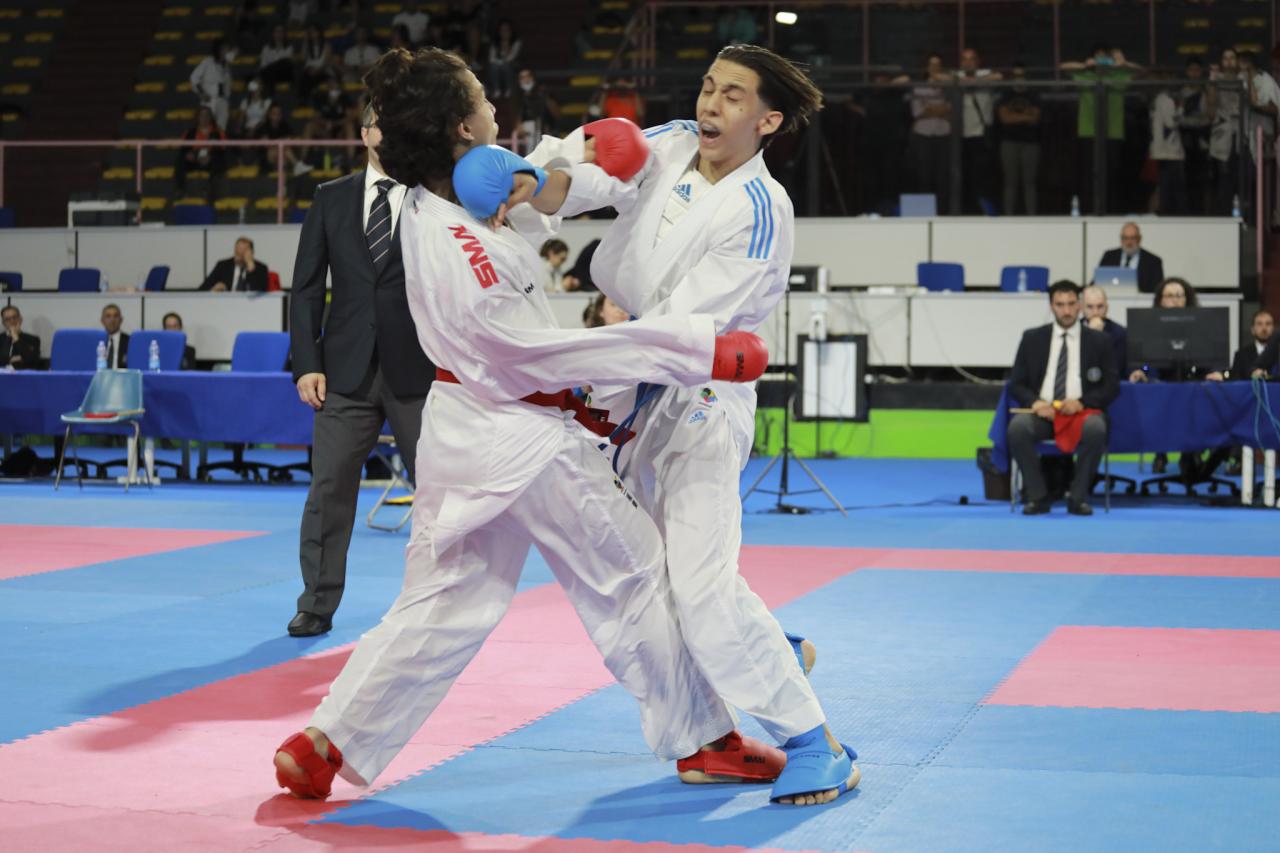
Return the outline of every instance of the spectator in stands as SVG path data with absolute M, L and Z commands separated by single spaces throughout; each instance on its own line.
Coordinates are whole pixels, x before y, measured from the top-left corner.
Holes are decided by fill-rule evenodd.
M 272 104 L 262 125 L 258 131 L 256 138 L 266 140 L 293 139 L 294 135 L 292 127 L 285 117 L 283 107 L 279 104 Z M 279 150 L 273 146 L 267 146 L 260 150 L 261 166 L 275 171 Z M 295 170 L 298 161 L 293 147 L 283 147 L 284 163 L 286 170 Z
M 247 291 L 266 292 L 268 283 L 268 266 L 255 258 L 253 241 L 247 237 L 241 236 L 235 241 L 233 256 L 217 262 L 199 289 L 214 292 L 242 292 Z
M 583 313 L 584 327 L 593 328 L 627 322 L 630 318 L 630 314 L 601 292 L 589 304 Z
M 629 77 L 619 79 L 607 84 L 604 90 L 601 108 L 603 117 L 625 118 L 640 126 L 644 126 L 645 105 L 638 91 L 635 78 Z
M 1120 392 L 1112 345 L 1107 336 L 1078 322 L 1080 312 L 1079 287 L 1070 281 L 1059 281 L 1050 286 L 1049 295 L 1055 323 L 1025 331 L 1019 346 L 1009 384 L 1010 395 L 1021 406 L 1032 408 L 1032 412 L 1013 415 L 1006 432 L 1011 453 L 1023 473 L 1024 515 L 1035 515 L 1049 512 L 1048 492 L 1036 447 L 1036 443 L 1054 439 L 1061 428 L 1057 419 L 1083 417 L 1083 423 L 1078 425 L 1078 459 L 1068 498 L 1068 512 L 1075 515 L 1093 515 L 1087 500 L 1108 439 L 1105 410 Z
M 548 292 L 564 292 L 563 281 L 566 275 L 563 268 L 567 258 L 569 250 L 567 244 L 562 240 L 553 238 L 544 242 L 539 253 L 546 263 L 547 267 L 547 278 L 546 283 Z
M 106 362 L 109 369 L 125 368 L 127 364 L 127 355 L 130 336 L 121 331 L 123 318 L 121 310 L 118 305 L 112 303 L 105 305 L 99 318 L 107 336 L 107 351 Z
M 721 13 L 717 20 L 716 31 L 718 44 L 722 45 L 739 44 L 754 44 L 758 36 L 758 27 L 755 16 L 751 10 L 745 7 L 738 7 L 737 9 L 727 8 Z
M 382 52 L 378 47 L 370 42 L 368 30 L 361 25 L 355 29 L 353 45 L 347 49 L 343 55 L 343 68 L 347 79 L 354 81 L 359 80 L 367 69 L 381 56 Z
M 351 102 L 343 90 L 342 82 L 336 73 L 331 75 L 325 87 L 316 91 L 312 101 L 315 114 L 306 127 L 303 135 L 305 139 L 352 139 L 356 137 L 355 125 L 351 117 Z M 312 166 L 322 166 L 327 170 L 336 166 L 333 155 L 334 149 L 330 147 L 312 148 L 302 148 L 299 164 L 295 171 L 308 169 Z
M 180 194 L 185 192 L 187 175 L 189 170 L 203 170 L 208 172 L 207 199 L 209 204 L 213 204 L 218 183 L 225 172 L 225 149 L 221 147 L 205 146 L 185 146 L 178 149 L 175 164 L 175 185 Z M 197 112 L 195 124 L 183 134 L 182 139 L 191 141 L 224 140 L 226 135 L 215 122 L 212 110 L 206 106 L 201 106 Z
M 259 59 L 259 76 L 273 90 L 278 83 L 293 83 L 295 76 L 295 49 L 288 41 L 284 25 L 276 24 L 273 28 L 269 42 L 262 49 Z
M 910 103 L 913 120 L 911 142 L 917 191 L 936 195 L 938 213 L 949 212 L 951 107 L 940 84 L 951 80 L 951 76 L 945 71 L 941 54 L 930 54 L 923 77 L 927 85 L 916 85 L 910 92 Z
M 970 47 L 961 51 L 959 71 L 956 76 L 963 89 L 963 110 L 962 179 L 964 187 L 964 212 L 977 214 L 984 212 L 983 201 L 994 207 L 995 196 L 993 186 L 996 169 L 993 156 L 995 115 L 991 90 L 981 83 L 1002 80 L 1002 74 L 981 67 L 979 52 Z
M 1151 138 L 1149 146 L 1149 156 L 1158 165 L 1158 210 L 1161 215 L 1184 215 L 1187 209 L 1185 160 L 1180 107 L 1174 85 L 1170 80 L 1167 87 L 1160 89 L 1153 99 L 1150 116 L 1151 124 Z M 1169 75 L 1163 75 L 1167 82 Z
M 1090 285 L 1084 289 L 1082 296 L 1085 320 L 1087 327 L 1106 333 L 1111 340 L 1114 350 L 1117 376 L 1124 377 L 1128 372 L 1127 331 L 1124 326 L 1108 318 L 1109 304 L 1105 291 L 1096 285 Z
M 239 109 L 241 126 L 240 133 L 232 135 L 239 138 L 248 139 L 257 137 L 273 104 L 267 92 L 266 85 L 261 77 L 253 77 L 246 86 L 246 96 L 242 101 Z
M 408 29 L 401 24 L 392 28 L 390 41 L 387 50 L 404 49 L 412 52 L 413 46 L 409 40 Z
M 1096 206 L 1093 199 L 1094 171 L 1104 165 L 1094 163 L 1093 149 L 1095 136 L 1104 131 L 1106 135 L 1105 162 L 1105 183 L 1108 201 L 1102 212 L 1122 209 L 1124 188 L 1118 181 L 1120 163 L 1125 136 L 1124 117 L 1124 85 L 1142 69 L 1128 61 L 1121 50 L 1098 43 L 1085 61 L 1067 61 L 1060 65 L 1061 70 L 1074 72 L 1074 79 L 1082 84 L 1078 102 L 1077 125 L 1077 188 L 1085 210 L 1092 211 Z M 1095 87 L 1100 81 L 1106 93 L 1105 129 L 1096 129 Z
M 300 59 L 302 63 L 299 84 L 301 97 L 309 98 L 314 90 L 326 81 L 336 68 L 336 63 L 330 42 L 324 36 L 320 26 L 308 26 L 302 43 Z
M 1038 208 L 1038 170 L 1042 147 L 1040 136 L 1041 108 L 1040 96 L 1025 86 L 1026 70 L 1024 64 L 1018 63 L 1013 66 L 1011 77 L 1015 84 L 999 99 L 996 111 L 999 130 L 1003 182 L 1003 214 L 1013 216 L 1019 194 L 1023 201 L 1023 214 L 1036 215 Z
M 1257 67 L 1257 57 L 1251 53 L 1240 53 L 1239 58 L 1241 74 L 1246 84 L 1246 108 L 1243 112 L 1245 140 L 1255 167 L 1260 157 L 1264 164 L 1264 214 L 1268 223 L 1274 225 L 1271 215 L 1275 202 L 1275 196 L 1272 186 L 1276 172 L 1272 153 L 1276 137 L 1276 123 L 1280 110 L 1280 86 L 1271 75 Z M 1262 130 L 1262 148 L 1259 154 L 1255 130 L 1260 126 Z M 1245 208 L 1251 208 L 1252 197 L 1246 200 Z
M 162 330 L 184 332 L 183 322 L 181 316 L 175 312 L 168 312 L 162 319 Z M 196 370 L 196 354 L 193 346 L 188 343 L 184 345 L 184 350 L 180 365 L 180 370 Z
M 1209 214 L 1221 216 L 1233 215 L 1233 200 L 1239 192 L 1238 157 L 1237 151 L 1242 95 L 1235 85 L 1240 78 L 1238 56 L 1234 49 L 1228 48 L 1222 51 L 1220 64 L 1210 67 L 1210 81 L 1220 84 L 1210 87 L 1212 121 L 1209 132 L 1209 153 L 1213 196 Z
M 559 105 L 542 84 L 538 83 L 532 70 L 528 68 L 524 68 L 519 71 L 517 79 L 518 87 L 514 97 L 514 105 L 517 121 L 515 131 L 517 152 L 527 153 L 532 151 L 537 145 L 544 133 L 554 133 L 556 122 L 559 116 Z
M 1187 212 L 1193 215 L 1206 215 L 1211 208 L 1208 196 L 1210 183 L 1209 158 L 1210 128 L 1212 121 L 1212 89 L 1204 81 L 1204 64 L 1198 59 L 1193 57 L 1186 62 L 1185 75 L 1190 82 L 1183 85 L 1178 95 L 1181 112 L 1180 124 L 1185 160 L 1187 199 Z
M 561 284 L 563 292 L 582 291 L 594 291 L 598 289 L 594 283 L 591 274 L 591 263 L 594 253 L 600 244 L 599 238 L 589 242 L 580 252 L 573 267 L 564 276 Z
M 3 332 L 0 336 L 0 367 L 10 367 L 14 369 L 38 369 L 41 365 L 41 342 L 39 337 L 22 331 L 22 315 L 17 306 L 10 304 L 0 310 L 0 320 L 3 324 Z
M 200 106 L 209 108 L 218 127 L 226 127 L 229 116 L 229 99 L 232 83 L 230 64 L 235 59 L 236 51 L 222 39 L 216 39 L 213 44 L 210 55 L 205 57 L 194 69 L 189 79 L 191 86 Z
M 488 55 L 489 84 L 491 97 L 506 98 L 511 95 L 516 64 L 519 59 L 522 43 L 510 20 L 505 19 L 500 21 L 490 43 Z
M 1155 293 L 1158 284 L 1164 280 L 1163 262 L 1161 258 L 1141 247 L 1142 235 L 1138 225 L 1133 222 L 1125 222 L 1120 233 L 1121 247 L 1105 251 L 1099 261 L 1097 266 L 1124 267 L 1137 269 L 1138 286 L 1141 293 Z
M 429 2 L 419 2 L 415 4 L 406 3 L 398 13 L 391 20 L 392 28 L 402 26 L 406 28 L 409 42 L 414 47 L 420 46 L 426 36 L 430 18 L 429 9 L 431 5 Z
M 318 0 L 289 0 L 286 23 L 290 25 L 306 26 L 310 24 L 318 12 Z

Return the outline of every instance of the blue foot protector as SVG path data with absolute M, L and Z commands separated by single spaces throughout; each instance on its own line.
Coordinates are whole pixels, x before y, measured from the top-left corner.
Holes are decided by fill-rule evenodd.
M 781 747 L 787 756 L 787 764 L 774 784 L 770 798 L 773 803 L 782 798 L 822 792 L 835 789 L 841 795 L 856 786 L 861 774 L 852 761 L 858 757 L 851 748 L 842 744 L 843 752 L 839 757 L 831 753 L 824 730 L 821 725 L 805 733 L 792 737 Z
M 792 646 L 802 671 L 807 675 L 812 667 L 807 665 L 804 657 L 802 643 L 806 639 L 802 636 L 788 632 L 783 632 Z

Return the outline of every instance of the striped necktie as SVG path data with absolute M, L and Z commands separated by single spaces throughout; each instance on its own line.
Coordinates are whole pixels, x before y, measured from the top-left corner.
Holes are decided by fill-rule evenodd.
M 1055 371 L 1054 388 L 1054 400 L 1060 401 L 1066 399 L 1067 391 L 1068 362 L 1069 354 L 1068 350 L 1069 346 L 1067 333 L 1063 332 L 1062 337 L 1062 346 L 1059 353 Z
M 381 272 L 391 247 L 392 217 L 388 193 L 395 185 L 395 180 L 383 179 L 376 182 L 378 192 L 370 211 L 366 236 L 370 254 L 376 271 Z

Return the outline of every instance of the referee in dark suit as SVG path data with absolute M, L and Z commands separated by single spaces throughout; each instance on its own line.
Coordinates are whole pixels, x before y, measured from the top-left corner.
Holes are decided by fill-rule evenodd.
M 399 213 L 407 189 L 382 173 L 375 149 L 382 138 L 371 109 L 366 108 L 360 133 L 367 149 L 368 167 L 363 171 L 319 186 L 302 228 L 294 271 L 290 311 L 292 366 L 300 397 L 315 409 L 311 484 L 301 523 L 300 562 L 305 587 L 288 630 L 293 636 L 312 636 L 329 631 L 344 589 L 347 552 L 353 529 L 361 470 L 379 436 L 384 420 L 389 422 L 412 481 L 423 406 L 435 370 L 420 348 L 408 307 L 398 229 Z M 326 272 L 331 274 L 332 294 L 326 321 Z

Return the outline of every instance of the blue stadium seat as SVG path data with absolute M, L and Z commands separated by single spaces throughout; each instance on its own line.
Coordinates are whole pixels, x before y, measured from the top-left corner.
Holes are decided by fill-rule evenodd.
M 1000 282 L 1000 291 L 1011 292 L 1017 292 L 1019 271 L 1025 271 L 1026 277 L 1026 291 L 1041 292 L 1047 292 L 1049 284 L 1049 268 L 1041 266 L 1007 266 L 1002 268 Z
M 964 291 L 965 287 L 964 269 L 963 265 L 955 263 L 933 262 L 922 262 L 917 264 L 917 285 L 931 291 Z
M 101 270 L 94 268 L 65 268 L 60 271 L 57 288 L 59 292 L 99 292 L 101 282 Z
M 230 369 L 236 372 L 279 372 L 284 370 L 290 347 L 290 338 L 287 332 L 239 332 L 235 338 Z
M 23 275 L 18 272 L 0 272 L 0 285 L 4 285 L 1 289 L 11 292 L 20 292 L 23 288 Z
M 15 212 L 12 208 L 4 207 L 0 207 L 0 228 L 14 228 L 16 224 Z
M 144 290 L 148 292 L 161 291 L 165 290 L 170 271 L 170 267 L 166 265 L 158 265 L 151 268 L 144 283 Z
M 211 205 L 191 205 L 177 204 L 172 207 L 172 211 L 175 225 L 214 225 L 216 220 L 215 211 Z
M 105 330 L 100 329 L 58 329 L 53 336 L 50 353 L 50 369 L 66 371 L 94 371 L 97 363 L 97 344 L 106 340 Z
M 138 330 L 132 333 L 129 338 L 129 346 L 127 354 L 127 365 L 128 369 L 145 370 L 149 369 L 149 353 L 151 340 L 157 341 L 159 346 L 160 370 L 165 371 L 175 371 L 180 370 L 186 339 L 185 331 Z

